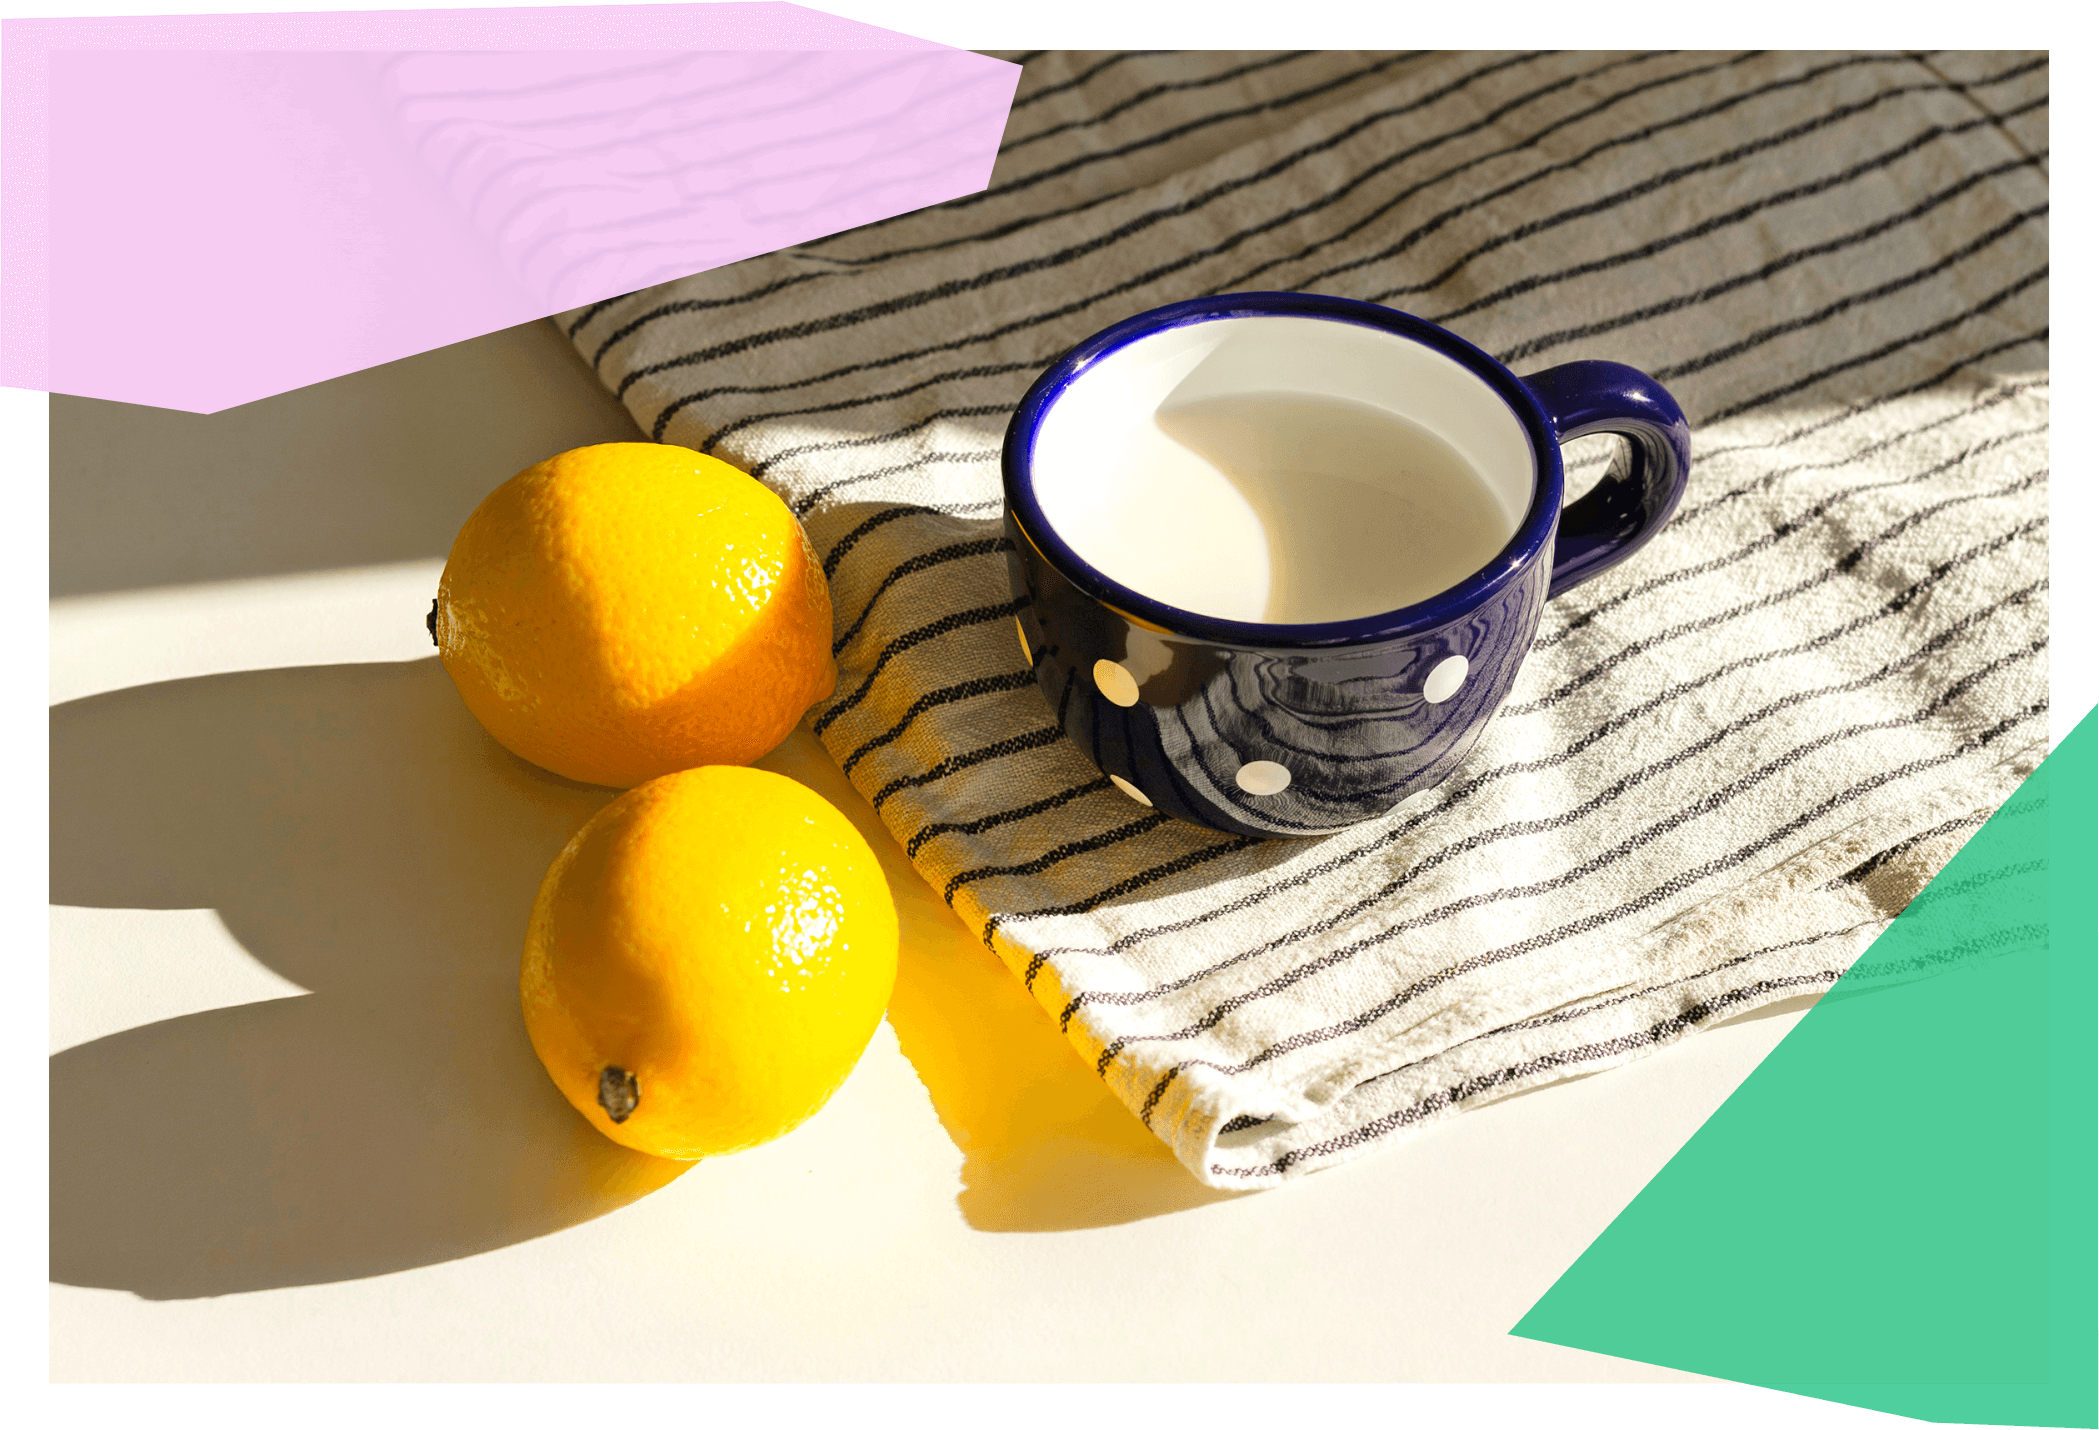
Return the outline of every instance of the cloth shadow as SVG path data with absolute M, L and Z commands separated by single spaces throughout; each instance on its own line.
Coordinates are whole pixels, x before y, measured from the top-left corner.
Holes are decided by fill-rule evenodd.
M 1097 1077 L 1015 977 L 950 910 L 911 865 L 866 800 L 855 790 L 805 725 L 757 765 L 802 781 L 849 815 L 881 859 L 898 912 L 902 936 L 898 979 L 887 1016 L 903 1052 L 927 1090 L 944 1129 L 965 1158 L 957 1205 L 970 1227 L 985 1232 L 1044 1232 L 1122 1224 L 1245 1195 L 1212 1189 L 1200 1183 Z
M 51 1059 L 51 1279 L 67 1284 L 129 1290 L 149 1299 L 185 1298 L 366 1277 L 496 1249 L 594 1218 L 666 1184 L 686 1168 L 615 1146 L 573 1113 L 540 1068 L 522 1027 L 515 982 L 524 929 L 538 881 L 567 838 L 615 792 L 568 782 L 516 760 L 479 730 L 435 660 L 242 672 L 140 687 L 60 705 L 51 712 L 51 888 L 54 903 L 120 908 L 213 908 L 246 951 L 311 994 L 173 1018 L 66 1049 Z

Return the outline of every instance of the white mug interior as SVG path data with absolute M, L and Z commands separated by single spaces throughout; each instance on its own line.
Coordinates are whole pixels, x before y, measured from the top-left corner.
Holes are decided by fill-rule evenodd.
M 1247 622 L 1277 619 L 1270 586 L 1303 579 L 1283 570 L 1274 532 L 1278 521 L 1315 520 L 1305 503 L 1355 500 L 1360 488 L 1345 482 L 1300 489 L 1266 501 L 1208 461 L 1187 434 L 1190 415 L 1237 422 L 1242 435 L 1273 415 L 1312 411 L 1376 433 L 1399 430 L 1390 419 L 1455 455 L 1473 477 L 1467 532 L 1476 544 L 1496 530 L 1483 558 L 1457 572 L 1462 580 L 1507 543 L 1530 509 L 1536 482 L 1536 454 L 1518 417 L 1490 385 L 1457 361 L 1404 335 L 1344 320 L 1277 314 L 1227 317 L 1168 327 L 1128 343 L 1085 367 L 1047 407 L 1037 428 L 1030 465 L 1034 495 L 1047 522 L 1080 559 L 1112 580 L 1180 609 Z M 1315 574 L 1323 591 L 1315 620 L 1379 614 L 1378 593 L 1394 588 L 1367 581 L 1356 595 L 1350 571 L 1376 564 L 1375 536 L 1322 511 L 1334 547 Z

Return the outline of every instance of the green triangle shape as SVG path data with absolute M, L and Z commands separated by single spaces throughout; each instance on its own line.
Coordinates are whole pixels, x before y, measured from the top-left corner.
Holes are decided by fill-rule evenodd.
M 1516 1326 L 1514 1335 L 1939 1422 L 2092 1427 L 2099 1423 L 2099 1280 L 2095 1007 L 2095 711 L 2042 764 Z

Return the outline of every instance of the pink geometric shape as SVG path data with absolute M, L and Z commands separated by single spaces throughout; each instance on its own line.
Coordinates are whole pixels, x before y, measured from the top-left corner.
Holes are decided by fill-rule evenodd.
M 803 8 L 767 0 L 738 4 L 5 21 L 0 226 L 0 383 L 207 413 L 953 198 L 986 186 L 1019 67 Z

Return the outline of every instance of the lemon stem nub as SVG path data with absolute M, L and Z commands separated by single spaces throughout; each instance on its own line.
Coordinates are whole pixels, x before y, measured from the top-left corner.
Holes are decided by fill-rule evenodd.
M 437 628 L 439 605 L 439 600 L 433 599 L 432 605 L 426 619 L 426 625 L 428 629 L 434 646 L 441 648 L 441 643 L 438 637 Z
M 617 1067 L 608 1066 L 601 1070 L 599 1081 L 598 1102 L 615 1124 L 622 1123 L 633 1113 L 639 1102 L 638 1084 L 635 1075 Z

